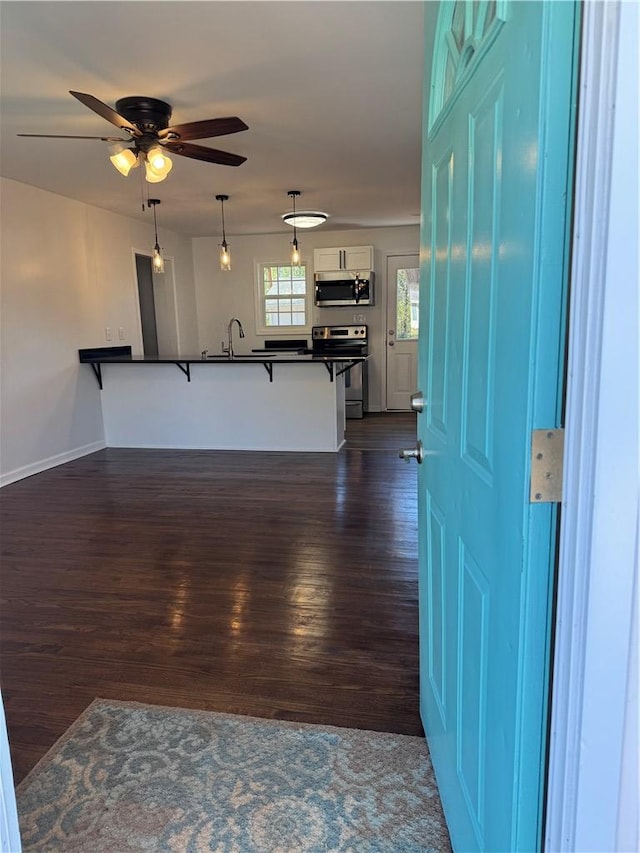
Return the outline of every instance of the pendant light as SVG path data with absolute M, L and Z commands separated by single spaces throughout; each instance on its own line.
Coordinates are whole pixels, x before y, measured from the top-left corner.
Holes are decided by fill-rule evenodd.
M 229 199 L 229 195 L 219 194 L 216 196 L 216 200 L 220 201 L 221 205 L 222 235 L 222 241 L 220 245 L 221 249 L 220 254 L 220 269 L 223 271 L 231 271 L 231 261 L 229 247 L 226 240 L 224 213 L 224 202 Z
M 161 203 L 159 199 L 148 199 L 148 206 L 153 207 L 154 218 L 155 242 L 152 259 L 152 267 L 154 273 L 164 273 L 164 260 L 159 245 L 157 231 L 156 210 L 156 206 Z
M 296 212 L 295 201 L 296 197 L 301 196 L 301 191 L 293 190 L 287 193 L 293 200 L 293 219 L 294 235 L 291 244 L 291 264 L 296 267 L 300 262 L 300 253 L 297 239 L 296 220 Z

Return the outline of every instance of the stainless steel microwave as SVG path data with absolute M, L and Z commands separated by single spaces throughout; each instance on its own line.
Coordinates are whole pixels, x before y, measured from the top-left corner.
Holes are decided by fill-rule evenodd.
M 315 273 L 315 305 L 322 307 L 345 306 L 369 306 L 374 305 L 374 271 L 357 272 L 338 271 Z

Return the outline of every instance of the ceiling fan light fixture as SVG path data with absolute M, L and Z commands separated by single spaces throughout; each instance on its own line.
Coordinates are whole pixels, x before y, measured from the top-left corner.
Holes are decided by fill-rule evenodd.
M 144 96 L 130 96 L 118 99 L 114 109 L 91 94 L 70 90 L 70 94 L 82 104 L 129 136 L 131 138 L 59 134 L 16 134 L 21 137 L 26 136 L 67 139 L 93 139 L 117 144 L 109 146 L 109 156 L 114 166 L 122 175 L 127 176 L 131 169 L 145 162 L 146 179 L 150 183 L 157 183 L 163 180 L 172 168 L 172 162 L 163 149 L 165 144 L 180 140 L 180 144 L 169 148 L 175 154 L 189 157 L 193 159 L 228 166 L 238 166 L 246 161 L 247 157 L 199 145 L 192 144 L 191 140 L 206 139 L 248 130 L 248 126 L 237 116 L 213 118 L 169 126 L 172 114 L 172 105 L 157 99 Z
M 152 146 L 147 153 L 147 160 L 152 168 L 159 173 L 165 172 L 168 173 L 172 167 L 172 163 L 169 157 L 165 153 L 160 146 Z
M 129 173 L 131 169 L 136 167 L 140 164 L 133 149 L 128 148 L 122 143 L 113 143 L 108 146 L 110 160 L 114 166 L 125 178 Z
M 221 205 L 222 238 L 220 246 L 220 267 L 221 271 L 231 271 L 231 259 L 229 246 L 226 240 L 224 212 L 224 202 L 229 199 L 229 195 L 220 194 L 216 195 L 216 200 L 220 201 Z
M 159 146 L 154 146 L 146 153 L 145 162 L 145 178 L 150 183 L 156 183 L 165 179 L 171 170 L 173 165 L 171 160 L 162 150 Z
M 159 175 L 155 173 L 152 169 L 151 170 L 146 162 L 145 165 L 145 180 L 149 183 L 158 183 L 166 179 L 166 175 Z
M 282 215 L 282 219 L 288 224 L 300 228 L 314 228 L 324 223 L 329 218 L 329 214 L 319 211 L 298 211 L 296 212 L 290 212 Z

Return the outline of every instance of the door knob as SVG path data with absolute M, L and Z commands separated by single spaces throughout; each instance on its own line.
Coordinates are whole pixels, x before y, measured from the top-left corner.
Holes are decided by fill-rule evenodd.
M 388 345 L 391 347 L 395 346 L 394 345 L 394 341 L 392 340 L 388 342 Z
M 411 395 L 410 400 L 411 409 L 416 412 L 420 413 L 424 410 L 425 404 L 425 400 L 424 395 L 422 391 L 417 391 Z
M 411 458 L 415 458 L 418 464 L 422 464 L 424 457 L 424 453 L 422 441 L 418 440 L 415 448 L 405 448 L 399 450 L 399 457 L 408 463 Z

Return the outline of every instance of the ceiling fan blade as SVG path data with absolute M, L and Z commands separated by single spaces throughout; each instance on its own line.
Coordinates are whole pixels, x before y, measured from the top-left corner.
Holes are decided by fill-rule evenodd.
M 131 142 L 130 138 L 118 137 L 96 136 L 59 135 L 45 134 L 18 133 L 17 136 L 22 137 L 52 138 L 73 139 L 92 139 L 110 142 Z
M 183 141 L 195 139 L 201 139 L 236 133 L 241 131 L 248 130 L 248 126 L 238 117 L 221 117 L 177 125 L 159 131 L 158 136 L 161 140 L 169 137 Z
M 233 154 L 220 150 L 178 141 L 171 141 L 166 143 L 164 147 L 171 152 L 195 159 L 223 165 L 238 166 L 242 164 L 247 158 L 243 156 Z
M 129 131 L 133 136 L 138 137 L 142 136 L 142 132 L 133 124 L 110 107 L 91 95 L 77 92 L 70 90 L 70 94 L 79 100 L 83 104 L 114 125 L 123 130 Z

